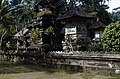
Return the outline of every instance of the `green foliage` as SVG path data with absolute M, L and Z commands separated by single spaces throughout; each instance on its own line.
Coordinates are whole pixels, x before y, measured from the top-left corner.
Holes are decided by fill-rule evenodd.
M 30 12 L 30 7 L 20 2 L 23 0 L 11 0 L 9 4 L 8 0 L 0 0 L 0 34 L 1 38 L 0 41 L 0 45 L 2 48 L 0 49 L 5 48 L 6 48 L 6 43 L 12 38 L 6 39 L 6 38 L 10 36 L 10 37 L 13 36 L 14 36 L 15 33 L 24 28 L 20 28 L 24 26 L 25 28 L 26 24 L 25 23 L 29 21 L 25 19 L 27 18 L 27 19 L 29 18 L 30 19 L 29 17 L 25 17 L 29 15 L 27 14 L 32 14 L 32 12 L 28 13 L 29 10 Z M 12 33 L 13 35 L 11 35 Z M 4 39 L 6 40 L 3 40 Z
M 36 12 L 39 12 L 39 7 L 43 8 L 47 6 L 52 12 L 53 14 L 54 15 L 58 17 L 58 15 L 64 12 L 66 3 L 65 0 L 36 0 L 35 3 L 35 7 L 34 7 Z
M 14 18 L 12 14 L 12 8 L 11 10 L 9 3 L 8 5 L 8 1 L 4 0 L 0 0 L 0 34 L 1 38 L 0 36 L 0 42 L 1 50 L 7 49 L 6 48 L 6 43 L 5 45 L 6 41 L 7 40 L 2 40 L 5 38 L 10 35 L 13 31 L 11 31 L 11 28 L 14 23 Z
M 112 13 L 111 14 L 112 21 L 115 22 L 120 20 L 120 7 L 113 9 Z
M 55 32 L 53 27 L 51 26 L 49 27 L 45 30 L 45 33 L 48 35 L 54 35 Z
M 102 36 L 103 48 L 108 51 L 120 51 L 120 22 L 119 21 L 115 23 L 111 23 L 110 25 L 106 26 L 105 30 L 104 31 Z
M 97 17 L 99 17 L 100 21 L 106 25 L 110 24 L 112 20 L 111 17 L 110 13 L 107 12 L 109 11 L 105 11 L 107 10 L 101 7 L 97 12 Z
M 13 22 L 13 17 L 11 13 L 10 6 L 6 4 L 9 4 L 5 1 L 7 0 L 1 0 L 0 3 L 1 3 L 0 6 L 0 29 L 6 29 L 6 31 L 8 31 L 10 27 L 10 26 Z
M 120 11 L 118 12 L 112 12 L 111 17 L 113 22 L 115 22 L 119 20 L 120 18 Z
M 103 51 L 103 47 L 101 43 L 100 42 L 96 43 L 98 42 L 93 42 L 89 44 L 88 47 L 88 51 Z
M 107 6 L 109 5 L 104 4 L 108 1 L 110 0 L 76 0 L 79 1 L 81 4 L 78 6 L 80 10 L 90 13 L 93 13 L 94 15 L 98 15 L 97 16 L 100 20 L 102 22 L 106 25 L 107 25 L 112 22 L 111 21 L 110 15 L 106 9 L 110 8 Z
M 14 6 L 15 6 L 22 3 L 22 0 L 10 0 L 11 5 Z
M 73 50 L 78 51 L 82 50 L 81 49 L 81 45 L 77 44 L 79 45 L 73 46 Z
M 40 30 L 41 29 L 37 28 L 32 32 L 31 36 L 32 40 L 33 43 L 37 43 L 37 41 L 39 41 L 41 36 L 40 35 Z
M 49 27 L 45 30 L 45 32 L 49 37 L 50 35 L 51 46 L 53 43 L 53 36 L 55 35 L 55 31 L 53 27 L 51 26 Z

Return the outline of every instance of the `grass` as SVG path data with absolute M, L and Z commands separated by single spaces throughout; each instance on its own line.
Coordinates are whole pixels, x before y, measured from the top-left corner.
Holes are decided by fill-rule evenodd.
M 105 71 L 85 71 L 82 73 L 76 73 L 72 72 L 72 73 L 67 71 L 67 72 L 63 70 L 58 69 L 54 69 L 39 67 L 37 66 L 25 65 L 7 62 L 5 61 L 0 61 L 0 79 L 120 79 L 120 75 L 118 74 L 112 74 Z

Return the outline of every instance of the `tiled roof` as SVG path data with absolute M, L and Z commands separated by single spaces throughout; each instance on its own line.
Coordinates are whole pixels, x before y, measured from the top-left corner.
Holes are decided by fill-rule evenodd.
M 93 26 L 88 29 L 96 29 L 101 28 L 105 28 L 105 26 L 102 22 L 98 21 L 96 22 L 92 25 Z
M 72 7 L 69 12 L 66 13 L 58 18 L 58 20 L 61 19 L 65 19 L 70 18 L 75 16 L 82 17 L 91 18 L 96 17 L 88 13 L 78 11 L 77 8 L 73 7 Z

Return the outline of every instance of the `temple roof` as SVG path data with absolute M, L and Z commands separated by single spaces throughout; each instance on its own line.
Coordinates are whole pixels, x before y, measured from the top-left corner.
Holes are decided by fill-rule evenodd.
M 88 18 L 94 18 L 96 16 L 91 15 L 91 14 L 79 11 L 78 11 L 76 7 L 71 7 L 70 11 L 59 17 L 58 20 L 65 19 L 77 16 L 79 17 Z
M 96 22 L 92 25 L 93 26 L 88 29 L 94 29 L 105 28 L 105 26 L 102 22 L 98 21 Z

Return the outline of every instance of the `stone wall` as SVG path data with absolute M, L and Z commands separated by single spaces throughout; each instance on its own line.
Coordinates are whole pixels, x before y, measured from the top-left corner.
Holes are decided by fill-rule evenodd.
M 41 50 L 37 49 L 22 49 L 18 51 L 9 50 L 8 52 L 1 53 L 1 56 L 6 57 L 6 59 L 14 62 L 18 62 L 18 61 L 26 64 L 37 65 L 55 68 L 63 68 L 68 70 L 83 71 L 81 70 L 89 68 L 94 69 L 105 69 L 114 71 L 115 70 L 120 68 L 120 53 L 118 52 L 108 52 L 98 51 L 100 52 L 96 51 L 97 52 L 91 51 L 77 51 L 69 52 L 57 51 L 53 51 L 45 53 L 46 52 L 41 52 Z
M 120 56 L 119 52 L 113 52 L 115 53 L 111 52 L 107 52 L 99 51 L 101 52 L 95 51 L 97 52 L 90 51 L 92 52 L 86 51 L 82 52 L 84 51 L 65 52 L 59 51 L 57 52 L 50 52 L 45 56 L 47 56 L 46 59 L 47 57 L 47 62 L 58 65 L 62 66 L 64 65 L 68 65 L 76 67 L 76 66 L 79 67 L 88 68 L 99 69 L 103 69 L 112 70 L 114 71 L 116 69 L 120 68 Z

